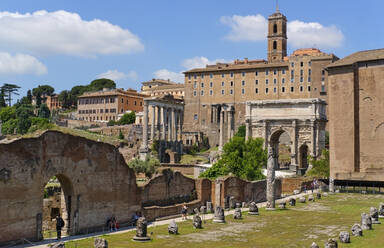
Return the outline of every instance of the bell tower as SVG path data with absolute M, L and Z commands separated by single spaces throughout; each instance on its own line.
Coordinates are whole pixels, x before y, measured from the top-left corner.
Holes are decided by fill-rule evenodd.
M 287 20 L 285 16 L 281 14 L 277 6 L 275 13 L 268 17 L 268 62 L 279 62 L 283 60 L 287 55 Z

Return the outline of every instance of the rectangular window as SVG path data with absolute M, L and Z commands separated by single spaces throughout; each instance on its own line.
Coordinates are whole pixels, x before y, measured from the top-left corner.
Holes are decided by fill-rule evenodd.
M 242 72 L 242 77 L 245 77 L 245 72 Z
M 308 66 L 311 66 L 311 61 L 309 61 L 308 64 Z
M 266 85 L 268 85 L 269 80 L 267 78 L 266 81 Z
M 300 66 L 303 67 L 304 63 L 302 62 L 301 61 Z
M 284 75 L 286 71 L 284 70 L 286 69 L 282 69 L 282 74 Z
M 230 84 L 231 87 L 233 87 L 233 81 L 231 81 Z
M 285 87 L 282 87 L 282 91 L 284 94 L 285 90 Z
M 135 100 L 134 103 L 135 107 L 137 104 L 137 102 Z
M 204 88 L 204 83 L 201 83 L 201 88 Z
M 308 77 L 308 82 L 311 82 L 311 77 Z
M 105 113 L 109 113 L 109 109 L 105 109 Z
M 255 80 L 255 84 L 258 85 L 258 80 Z
M 225 74 L 223 72 L 222 74 L 222 78 L 224 78 Z
M 193 93 L 193 96 L 197 96 L 197 94 L 195 90 Z
M 245 94 L 245 89 L 243 87 L 242 92 L 242 94 Z
M 311 73 L 311 69 L 308 69 L 308 74 L 310 77 Z
M 268 94 L 268 88 L 265 89 L 266 94 Z
M 197 77 L 196 73 L 195 75 L 194 73 L 194 79 L 198 78 Z
M 307 88 L 309 93 L 311 90 L 311 86 L 308 86 Z
M 242 81 L 242 86 L 245 86 L 245 81 Z
M 189 73 L 188 78 L 190 81 L 191 79 L 191 75 Z
M 282 78 L 282 84 L 286 83 L 285 82 L 285 78 Z
M 269 75 L 269 70 L 266 70 L 265 74 L 268 75 Z
M 212 89 L 213 85 L 213 82 L 210 82 L 210 86 Z
M 121 103 L 124 103 L 124 99 L 121 99 Z
M 100 113 L 103 113 L 103 109 L 100 109 Z
M 291 70 L 291 82 L 295 81 L 294 80 L 294 70 Z
M 222 85 L 223 88 L 225 85 L 224 80 L 221 85 Z
M 223 96 L 225 94 L 225 90 L 223 90 L 221 92 Z
M 274 82 L 274 84 L 277 84 L 277 79 L 275 77 Z
M 274 93 L 276 93 L 277 92 L 277 88 L 275 87 L 274 89 Z
M 303 92 L 303 86 L 300 86 L 300 92 Z
M 234 75 L 234 73 L 232 71 L 230 74 L 231 79 Z
M 294 67 L 294 62 L 291 62 L 291 67 Z
M 291 92 L 294 92 L 294 87 L 291 87 Z
M 277 70 L 275 68 L 274 73 L 274 75 L 277 75 Z
M 258 88 L 255 89 L 256 94 L 258 94 Z
M 258 71 L 255 71 L 255 76 L 258 76 Z
M 201 76 L 202 80 L 204 77 L 204 73 L 202 73 Z
M 197 87 L 197 82 L 195 80 L 194 85 L 195 90 Z
M 300 76 L 303 76 L 303 70 L 300 70 Z
M 301 78 L 300 76 L 300 82 L 303 82 L 304 81 L 302 76 Z
M 210 90 L 210 94 L 212 97 L 213 93 L 213 90 Z
M 213 78 L 213 74 L 211 72 L 210 74 L 210 78 Z
M 198 115 L 196 114 L 194 114 L 194 120 L 198 120 Z
M 204 96 L 204 91 L 202 89 L 201 94 L 201 96 Z
M 231 95 L 233 95 L 233 89 L 231 89 L 230 92 Z

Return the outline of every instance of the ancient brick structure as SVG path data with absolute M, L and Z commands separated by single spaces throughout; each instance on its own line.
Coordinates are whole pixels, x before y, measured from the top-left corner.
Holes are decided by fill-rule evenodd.
M 336 180 L 371 181 L 384 181 L 384 114 L 383 110 L 384 106 L 384 49 L 364 51 L 355 53 L 340 60 L 328 66 L 330 93 L 329 97 L 330 163 L 331 167 L 330 169 L 331 177 Z
M 91 141 L 84 138 L 69 135 L 49 130 L 40 137 L 17 140 L 9 144 L 0 144 L 0 243 L 11 240 L 26 238 L 32 240 L 42 239 L 43 188 L 54 175 L 59 179 L 65 199 L 67 215 L 65 219 L 70 234 L 78 234 L 105 225 L 107 219 L 113 215 L 117 216 L 121 223 L 129 221 L 134 211 L 140 208 L 140 200 L 134 172 L 127 167 L 122 156 L 114 146 L 107 144 Z

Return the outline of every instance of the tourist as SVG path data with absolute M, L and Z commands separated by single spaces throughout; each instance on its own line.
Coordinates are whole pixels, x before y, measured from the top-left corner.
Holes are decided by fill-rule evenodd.
M 132 217 L 133 225 L 136 226 L 136 223 L 139 218 L 140 218 L 140 214 L 137 212 L 135 212 Z
M 65 222 L 64 221 L 59 214 L 58 216 L 57 214 L 56 219 L 56 226 L 57 236 L 57 240 L 61 239 L 61 231 L 64 226 L 65 226 Z
M 187 211 L 188 209 L 186 205 L 183 205 L 182 208 L 181 212 L 182 216 L 182 220 L 187 220 Z
M 117 229 L 117 221 L 115 216 L 112 216 L 111 220 L 110 221 L 110 229 L 111 233 L 112 231 L 116 231 Z

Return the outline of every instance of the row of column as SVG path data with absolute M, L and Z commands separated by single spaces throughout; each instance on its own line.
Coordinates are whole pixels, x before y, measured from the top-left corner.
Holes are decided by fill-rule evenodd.
M 222 109 L 220 113 L 220 118 L 219 131 L 220 129 L 219 136 L 219 151 L 222 151 L 224 143 L 224 136 L 226 131 L 227 133 L 227 140 L 231 139 L 233 136 L 233 115 L 234 111 L 230 108 L 226 110 L 224 110 Z M 227 117 L 226 124 L 227 122 L 227 130 L 224 130 L 224 125 L 225 117 Z M 227 112 L 227 115 L 225 115 L 225 112 Z
M 179 109 L 170 107 L 162 106 L 151 104 L 151 134 L 150 138 L 152 141 L 156 138 L 160 140 L 173 141 L 182 141 L 182 135 L 183 111 Z M 144 102 L 143 125 L 143 148 L 148 148 L 148 116 L 149 108 L 148 103 Z

